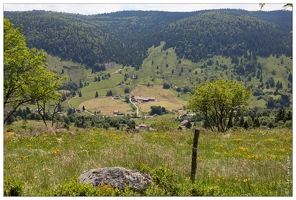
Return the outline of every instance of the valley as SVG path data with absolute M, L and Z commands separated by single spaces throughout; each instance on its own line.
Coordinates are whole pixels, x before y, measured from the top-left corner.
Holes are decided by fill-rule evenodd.
M 291 12 L 285 11 L 263 12 L 251 12 L 240 10 L 210 10 L 190 13 L 128 11 L 91 16 L 76 15 L 43 11 L 21 12 L 7 12 L 3 14 L 16 25 L 23 24 L 28 46 L 44 49 L 50 56 L 47 60 L 48 70 L 67 78 L 59 89 L 63 96 L 59 103 L 49 101 L 48 112 L 52 111 L 58 106 L 59 120 L 68 122 L 68 125 L 86 126 L 83 117 L 112 117 L 116 116 L 131 117 L 138 125 L 143 122 L 142 118 L 151 114 L 153 108 L 160 108 L 166 111 L 160 117 L 179 120 L 177 116 L 193 112 L 187 108 L 188 101 L 196 86 L 207 81 L 219 79 L 226 79 L 239 81 L 252 90 L 247 110 L 238 114 L 247 119 L 252 115 L 251 125 L 257 115 L 263 124 L 273 123 L 276 113 L 280 109 L 285 109 L 289 114 L 292 103 L 292 70 L 290 26 L 291 18 Z M 25 109 L 35 111 L 37 106 L 33 104 L 24 104 L 17 113 L 23 119 L 21 112 Z M 140 98 L 155 98 L 154 102 L 146 99 L 131 103 L 133 96 Z M 201 123 L 202 117 L 198 116 L 189 120 L 196 124 Z M 147 118 L 144 122 L 152 125 L 155 119 Z M 271 116 L 266 122 L 264 116 Z M 32 113 L 31 119 L 37 117 Z M 81 121 L 73 119 L 82 117 Z M 92 120 L 88 118 L 90 127 Z M 274 16 L 281 17 L 281 21 Z M 69 124 L 69 116 L 72 120 Z
M 151 47 L 148 51 L 149 54 L 138 71 L 130 66 L 124 66 L 116 64 L 113 68 L 109 68 L 105 71 L 93 73 L 90 70 L 84 69 L 69 76 L 75 76 L 77 85 L 81 79 L 83 83 L 83 87 L 78 90 L 82 92 L 82 97 L 78 97 L 71 99 L 71 107 L 80 108 L 85 106 L 88 111 L 92 112 L 99 111 L 101 115 L 113 116 L 113 110 L 119 110 L 124 114 L 135 114 L 131 104 L 125 102 L 127 97 L 135 96 L 154 97 L 158 101 L 146 103 L 138 103 L 139 111 L 140 115 L 148 115 L 151 106 L 162 106 L 171 111 L 175 109 L 184 107 L 190 95 L 186 92 L 192 92 L 198 83 L 215 78 L 237 79 L 244 82 L 247 85 L 253 88 L 258 88 L 262 82 L 257 76 L 255 72 L 243 75 L 238 75 L 235 71 L 235 64 L 231 63 L 230 58 L 226 58 L 222 56 L 217 56 L 210 59 L 214 64 L 203 68 L 209 61 L 208 59 L 195 63 L 185 59 L 178 60 L 176 55 L 173 49 L 162 50 L 164 42 L 159 47 Z M 284 89 L 289 87 L 288 74 L 291 73 L 292 60 L 284 56 L 278 58 L 271 56 L 267 58 L 258 58 L 257 62 L 261 64 L 262 68 L 262 77 L 264 81 L 273 78 L 274 82 L 281 82 Z M 267 88 L 262 89 L 262 99 L 255 96 L 251 97 L 250 107 L 266 108 L 267 97 L 263 98 L 265 96 L 271 96 L 275 99 L 280 98 L 280 94 L 273 94 L 278 89 L 275 87 L 267 89 Z M 106 80 L 95 81 L 95 77 L 104 77 L 110 75 Z M 120 100 L 114 100 L 111 98 L 116 95 L 120 95 Z M 112 91 L 113 96 L 107 97 L 106 95 L 108 91 Z M 162 88 L 165 83 L 169 85 L 168 89 Z M 65 102 L 62 104 L 65 111 L 67 107 Z M 98 92 L 98 98 L 95 98 L 95 92 Z M 49 59 L 49 66 L 53 65 Z M 78 65 L 76 62 L 71 65 Z M 242 60 L 245 58 L 237 58 Z M 227 65 L 227 69 L 223 68 Z M 184 88 L 187 89 L 184 93 Z M 81 78 L 79 81 L 77 77 Z
M 135 11 L 123 11 L 94 15 L 82 15 L 38 10 L 28 11 L 4 12 L 4 127 L 3 131 L 4 145 L 4 196 L 292 196 L 292 137 L 293 133 L 292 94 L 293 69 L 292 50 L 292 12 L 283 10 L 266 12 L 228 9 L 189 12 Z M 96 169 L 93 173 L 100 173 L 102 168 L 112 166 L 150 173 L 153 184 L 140 191 L 133 190 L 128 183 L 125 188 L 118 188 L 106 182 L 95 187 L 77 181 L 78 175 L 88 169 Z M 109 175 L 118 184 L 118 175 Z

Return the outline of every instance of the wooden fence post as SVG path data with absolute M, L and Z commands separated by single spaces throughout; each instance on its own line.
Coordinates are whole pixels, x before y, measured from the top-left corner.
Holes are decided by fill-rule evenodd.
M 192 151 L 192 155 L 191 172 L 191 181 L 194 182 L 195 180 L 196 173 L 197 163 L 197 152 L 198 140 L 200 131 L 199 129 L 195 129 L 194 133 L 194 137 Z

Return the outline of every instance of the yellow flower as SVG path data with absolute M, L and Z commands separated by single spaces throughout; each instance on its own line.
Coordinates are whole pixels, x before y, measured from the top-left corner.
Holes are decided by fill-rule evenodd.
M 244 151 L 242 152 L 246 152 L 250 150 L 248 148 L 240 147 L 239 146 L 239 150 Z
M 276 159 L 277 157 L 277 155 L 274 155 L 272 154 L 268 156 L 272 159 Z
M 60 150 L 59 149 L 55 149 L 51 151 L 55 154 L 59 154 L 60 152 Z
M 251 178 L 247 178 L 243 180 L 245 183 L 251 180 L 249 179 Z
M 217 179 L 220 179 L 221 177 L 221 175 L 219 173 L 217 176 Z
M 263 141 L 265 142 L 274 142 L 276 140 L 272 138 L 268 138 Z
M 219 173 L 217 176 L 217 181 L 220 181 L 221 177 L 221 175 Z
M 286 152 L 286 150 L 282 148 L 278 151 L 282 152 Z

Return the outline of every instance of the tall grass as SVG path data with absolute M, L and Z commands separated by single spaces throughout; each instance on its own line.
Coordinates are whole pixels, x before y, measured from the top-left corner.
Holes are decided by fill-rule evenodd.
M 63 181 L 79 176 L 84 170 L 101 167 L 121 166 L 130 169 L 142 169 L 144 165 L 151 169 L 156 169 L 162 166 L 172 171 L 175 177 L 175 181 L 172 185 L 176 184 L 179 188 L 189 190 L 188 181 L 190 174 L 192 145 L 193 137 L 192 131 L 185 130 L 169 132 L 144 132 L 129 134 L 115 130 L 104 131 L 99 130 L 90 130 L 72 135 L 61 133 L 55 136 L 44 133 L 36 137 L 18 135 L 11 133 L 5 133 L 4 142 L 4 177 L 11 177 L 23 181 L 24 185 L 25 195 L 32 196 L 43 194 L 50 189 L 57 188 Z M 292 172 L 291 168 L 292 158 L 292 129 L 270 129 L 266 130 L 256 129 L 249 130 L 239 129 L 224 134 L 201 131 L 198 148 L 196 183 L 190 186 L 199 188 L 195 195 L 225 196 L 292 196 Z

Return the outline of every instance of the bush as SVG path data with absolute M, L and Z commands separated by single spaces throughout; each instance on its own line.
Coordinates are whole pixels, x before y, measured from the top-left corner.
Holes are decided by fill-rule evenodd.
M 159 193 L 165 193 L 165 195 L 170 196 L 178 196 L 178 188 L 176 187 L 176 183 L 178 182 L 176 178 L 176 174 L 174 172 L 167 168 L 163 166 L 160 166 L 151 171 L 151 174 L 156 184 L 160 189 L 156 190 L 158 194 Z M 163 191 L 160 190 L 162 189 Z
M 274 128 L 274 124 L 271 122 L 270 121 L 267 125 L 268 128 Z
M 170 88 L 170 84 L 168 83 L 164 83 L 163 85 L 163 89 L 169 89 Z
M 285 122 L 285 127 L 288 128 L 292 128 L 292 120 L 289 120 Z
M 166 196 L 166 193 L 164 189 L 158 187 L 157 185 L 153 184 L 151 185 L 145 190 L 144 195 L 145 196 Z
M 23 196 L 24 194 L 24 184 L 23 182 L 19 180 L 14 178 L 8 177 L 9 178 L 4 178 L 4 196 Z
M 72 178 L 56 188 L 56 189 L 50 191 L 45 194 L 45 196 L 116 196 L 116 192 L 117 190 L 113 188 L 109 185 L 107 185 L 96 187 L 91 186 L 93 185 L 78 182 L 77 178 Z

